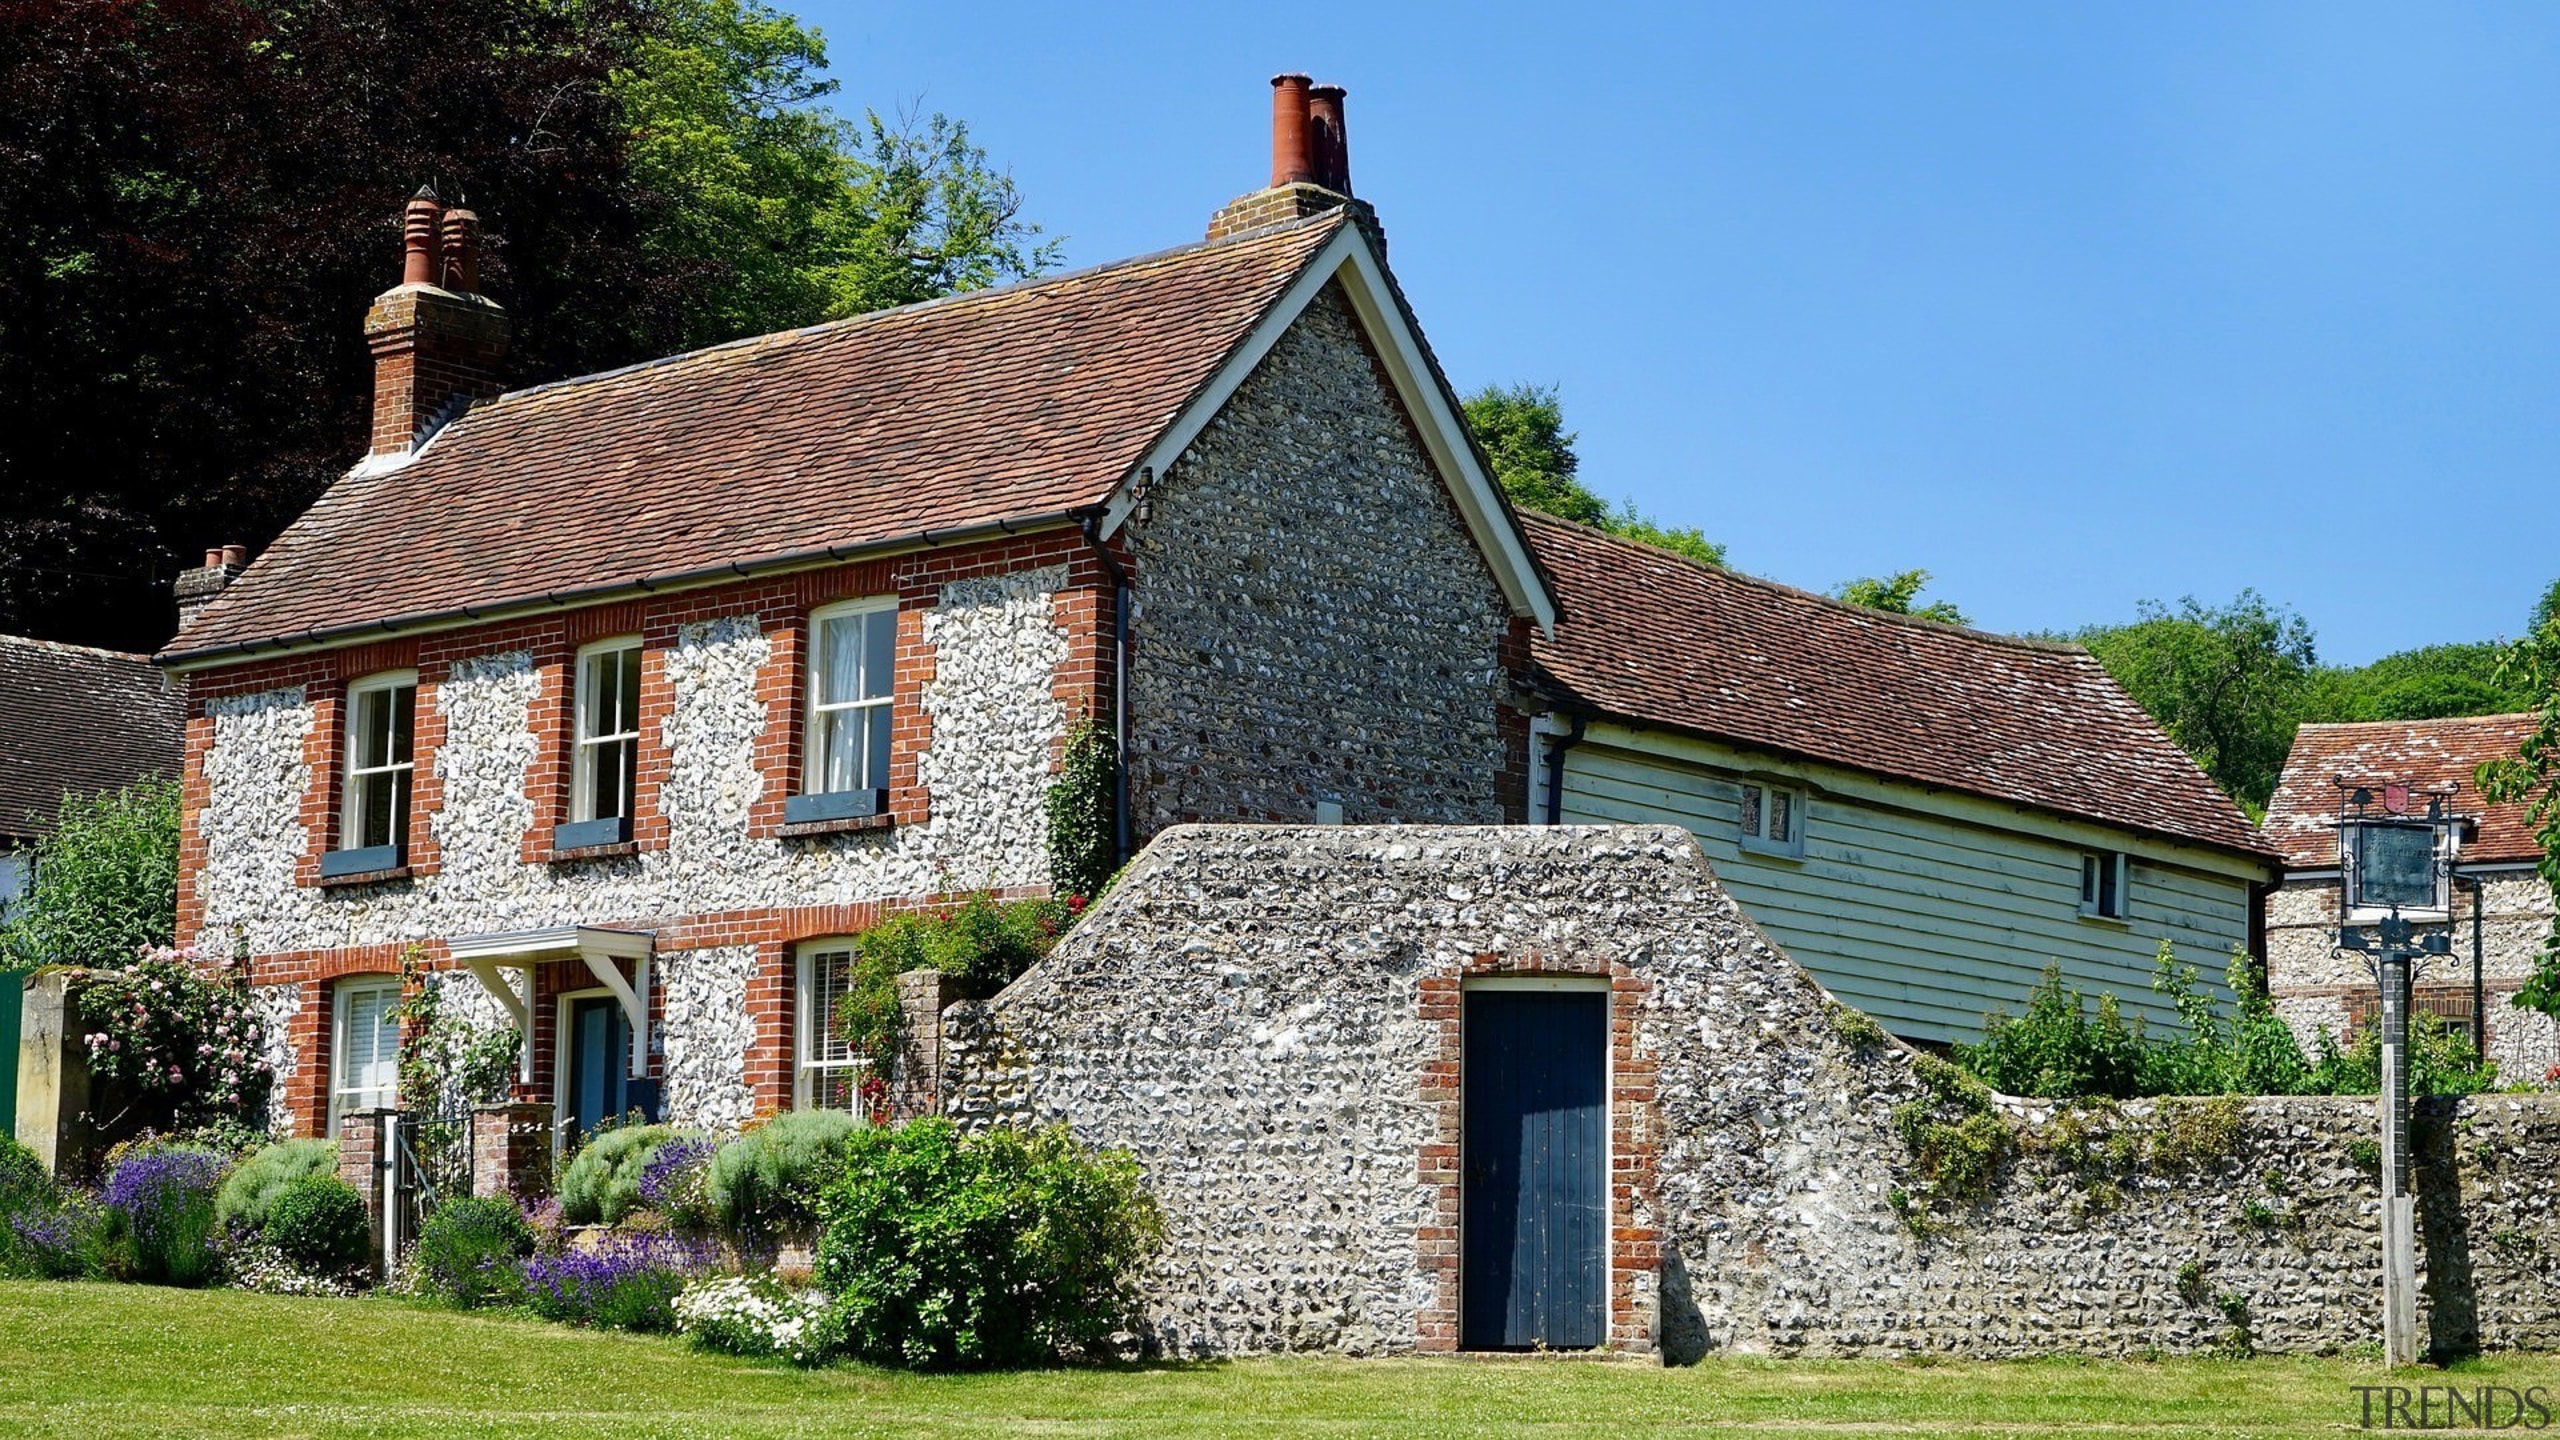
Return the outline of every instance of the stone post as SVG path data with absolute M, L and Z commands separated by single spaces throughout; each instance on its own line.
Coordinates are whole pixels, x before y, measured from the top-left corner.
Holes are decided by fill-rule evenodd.
M 387 1188 L 394 1178 L 390 1168 L 384 1164 L 385 1121 L 392 1111 L 373 1110 L 349 1112 L 339 1117 L 339 1177 L 364 1199 L 371 1238 L 371 1253 L 376 1276 L 389 1273 L 385 1258 L 387 1239 Z
M 549 1193 L 551 1182 L 554 1106 L 540 1102 L 512 1102 L 475 1107 L 472 1118 L 472 1192 L 475 1197 L 510 1196 L 529 1208 Z
M 17 1070 L 15 1134 L 53 1174 L 65 1180 L 84 1179 L 94 1146 L 89 1119 L 92 1110 L 88 1066 L 80 1038 L 78 1004 L 68 993 L 69 975 L 56 969 L 26 977 L 18 1049 L 6 1058 Z M 21 983 L 13 975 L 6 983 Z
M 940 1113 L 943 1052 L 941 1014 L 959 996 L 950 976 L 934 969 L 920 969 L 897 976 L 903 1034 L 890 1082 L 891 1120 L 902 1121 Z

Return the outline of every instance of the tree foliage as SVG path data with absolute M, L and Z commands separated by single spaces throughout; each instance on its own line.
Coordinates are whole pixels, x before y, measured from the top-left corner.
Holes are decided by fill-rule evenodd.
M 707 278 L 679 304 L 685 344 L 703 344 L 981 288 L 1049 267 L 1057 249 L 1020 218 L 1021 200 L 1009 176 L 991 168 L 961 123 L 938 114 L 886 122 L 874 110 L 852 123 L 824 107 L 838 83 L 826 78 L 823 38 L 792 17 L 750 0 L 664 0 L 610 84 L 630 133 L 630 180 L 659 206 L 642 244 L 656 271 Z
M 2254 813 L 2260 813 L 2273 793 L 2308 691 L 2315 655 L 2312 631 L 2298 614 L 2245 589 L 2226 607 L 2209 607 L 2188 596 L 2175 609 L 2146 601 L 2135 624 L 2084 630 L 2074 637 L 2091 651 L 2126 690 L 2222 788 Z
M 1914 569 L 1879 577 L 1865 577 L 1845 582 L 1833 592 L 1835 598 L 1847 603 L 1888 613 L 1907 615 L 1953 625 L 1967 625 L 1969 621 L 1963 612 L 1951 602 L 1935 601 L 1925 605 L 1918 604 L 1918 596 L 1931 579 L 1931 571 Z
M 180 795 L 176 781 L 147 778 L 121 791 L 64 795 L 51 833 L 35 845 L 31 887 L 0 919 L 0 969 L 58 963 L 111 969 L 132 964 L 146 948 L 170 945 L 175 933 Z
M 2521 743 L 2518 755 L 2482 764 L 2475 778 L 2482 796 L 2492 802 L 2521 803 L 2540 848 L 2538 872 L 2556 900 L 2560 900 L 2560 584 L 2555 584 L 2537 608 L 2534 628 L 2507 651 L 2497 675 L 2500 682 L 2534 697 L 2535 726 Z M 2534 972 L 2513 998 L 2513 1005 L 2560 1019 L 2560 918 L 2546 935 Z
M 1630 500 L 1613 507 L 1580 481 L 1577 434 L 1565 431 L 1560 398 L 1553 386 L 1487 386 L 1463 402 L 1464 419 L 1509 498 L 1515 505 L 1663 548 L 1699 564 L 1724 566 L 1726 549 L 1695 528 L 1667 527 L 1641 513 Z
M 510 383 L 531 383 L 976 285 L 1049 264 L 1013 190 L 950 120 L 852 124 L 826 110 L 820 38 L 792 18 L 747 0 L 343 0 L 315 7 L 261 0 L 33 0 L 0 10 L 0 629 L 139 649 L 166 638 L 172 619 L 165 583 L 209 543 L 267 541 L 362 450 L 372 373 L 357 318 L 396 275 L 400 204 L 423 181 L 482 213 L 487 229 L 481 285 L 516 318 Z

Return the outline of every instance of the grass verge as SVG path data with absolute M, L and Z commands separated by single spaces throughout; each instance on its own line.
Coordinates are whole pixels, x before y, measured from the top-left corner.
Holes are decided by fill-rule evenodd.
M 582 1332 L 506 1316 L 452 1314 L 389 1300 L 327 1301 L 105 1285 L 0 1283 L 0 1430 L 16 1434 L 599 1436 L 1110 1434 L 1593 1435 L 1647 1434 L 2332 1436 L 2359 1428 L 2357 1386 L 2391 1382 L 2377 1362 L 2334 1359 L 1959 1363 L 1719 1359 L 1681 1370 L 1632 1361 L 1287 1359 L 928 1377 L 851 1366 L 809 1373 L 696 1354 L 672 1339 Z M 2534 1356 L 2495 1358 L 2396 1378 L 2403 1385 L 2560 1385 L 2560 1362 Z

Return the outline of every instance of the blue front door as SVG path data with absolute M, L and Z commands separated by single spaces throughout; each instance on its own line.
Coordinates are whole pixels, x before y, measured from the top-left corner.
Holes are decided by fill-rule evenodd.
M 628 1081 L 630 1038 L 628 1022 L 618 1003 L 611 996 L 571 1000 L 566 1041 L 569 1108 L 567 1142 L 574 1145 L 599 1124 L 622 1115 L 630 1105 Z
M 1606 1099 L 1607 994 L 1604 990 L 1468 990 L 1464 1002 L 1461 1344 L 1469 1349 L 1594 1349 L 1606 1341 Z

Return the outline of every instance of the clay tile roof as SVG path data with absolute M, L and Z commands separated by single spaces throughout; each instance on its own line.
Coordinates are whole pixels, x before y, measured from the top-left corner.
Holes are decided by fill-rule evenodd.
M 1346 221 L 1341 211 L 1100 268 L 714 347 L 630 368 L 507 394 L 475 406 L 399 470 L 343 478 L 169 644 L 164 657 L 635 584 L 721 567 L 1055 514 L 1101 502 Z
M 2480 761 L 2515 757 L 2538 717 L 2529 713 L 2419 721 L 2301 725 L 2261 828 L 2292 869 L 2325 869 L 2337 866 L 2338 778 L 2379 791 L 2385 784 L 2406 783 L 2421 791 L 2447 785 L 2459 785 L 2450 809 L 2479 819 L 2479 833 L 2462 846 L 2464 862 L 2534 862 L 2541 856 L 2521 802 L 2488 806 L 2481 801 L 2472 777 Z
M 142 656 L 0 635 L 0 838 L 27 839 L 49 833 L 62 795 L 119 789 L 149 774 L 177 777 L 183 756 L 184 686 L 166 679 Z
M 2002 636 L 1862 609 L 1792 588 L 1687 562 L 1654 548 L 1541 516 L 1525 515 L 1524 531 L 1553 580 L 1563 617 L 1553 638 L 1533 638 L 1533 656 L 1551 679 L 1584 705 L 1616 717 L 2255 856 L 2265 851 L 2244 815 L 2154 723 L 2091 655 L 2078 647 Z

